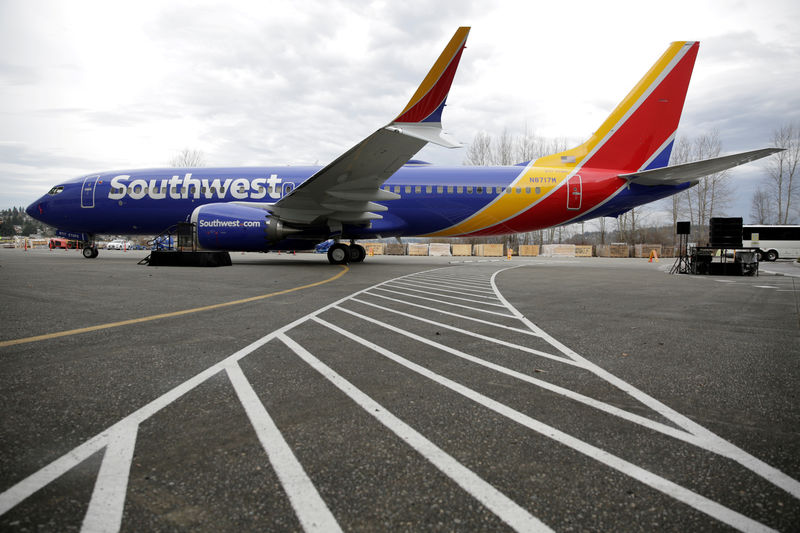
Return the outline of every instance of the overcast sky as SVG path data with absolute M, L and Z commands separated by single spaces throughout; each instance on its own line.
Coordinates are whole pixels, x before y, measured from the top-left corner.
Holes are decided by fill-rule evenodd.
M 701 40 L 701 44 L 678 135 L 694 136 L 718 129 L 725 153 L 769 146 L 772 130 L 800 115 L 800 3 L 791 0 L 630 2 L 572 0 L 563 2 L 505 1 L 258 1 L 72 1 L 0 0 L 0 208 L 27 205 L 58 182 L 93 171 L 164 166 L 182 148 L 202 149 L 210 166 L 327 163 L 399 113 L 459 24 L 473 27 L 443 117 L 445 129 L 465 144 L 480 130 L 496 135 L 504 131 L 584 139 L 593 132 L 673 40 Z M 737 203 L 728 215 L 747 215 L 754 185 L 763 173 L 763 163 L 735 170 Z M 462 164 L 465 150 L 428 146 L 416 157 L 439 164 Z

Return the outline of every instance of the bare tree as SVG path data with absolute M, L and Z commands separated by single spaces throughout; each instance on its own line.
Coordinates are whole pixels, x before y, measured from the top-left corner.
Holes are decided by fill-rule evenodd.
M 464 164 L 474 166 L 487 166 L 492 164 L 492 138 L 485 132 L 479 131 L 473 139 L 472 143 L 468 146 Z
M 492 164 L 497 165 L 513 165 L 520 162 L 517 158 L 515 142 L 514 139 L 507 129 L 504 129 L 500 136 L 494 144 Z
M 800 192 L 797 173 L 800 160 L 800 124 L 790 123 L 779 128 L 773 132 L 772 140 L 775 147 L 784 148 L 785 150 L 774 155 L 768 164 L 768 173 L 767 186 L 765 190 L 770 202 L 777 210 L 777 224 L 788 224 L 793 215 L 793 208 Z
M 752 222 L 756 224 L 769 224 L 774 220 L 770 217 L 774 212 L 770 205 L 769 195 L 760 187 L 754 194 L 751 201 L 751 211 L 750 213 Z
M 171 158 L 169 164 L 173 167 L 202 167 L 206 165 L 204 153 L 200 150 L 197 150 L 185 148 Z
M 712 217 L 722 215 L 732 199 L 732 193 L 729 182 L 729 175 L 728 170 L 701 178 L 692 188 L 687 190 L 684 198 L 678 199 L 678 207 L 682 199 L 686 201 L 686 209 L 692 223 L 692 229 L 696 239 L 700 242 L 707 242 L 709 221 Z M 677 143 L 678 151 L 675 163 L 686 162 L 679 160 L 685 157 L 687 161 L 694 161 L 716 157 L 720 154 L 722 147 L 718 132 L 715 130 L 710 133 L 687 140 L 685 147 L 682 142 Z M 677 222 L 674 213 L 672 221 Z

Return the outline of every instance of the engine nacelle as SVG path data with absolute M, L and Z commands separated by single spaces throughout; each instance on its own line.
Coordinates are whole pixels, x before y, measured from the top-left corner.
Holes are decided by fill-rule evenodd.
M 282 221 L 272 218 L 265 210 L 231 203 L 218 203 L 199 206 L 192 212 L 191 221 L 195 224 L 196 240 L 199 247 L 205 250 L 232 251 L 265 251 L 273 244 L 300 230 L 285 227 Z

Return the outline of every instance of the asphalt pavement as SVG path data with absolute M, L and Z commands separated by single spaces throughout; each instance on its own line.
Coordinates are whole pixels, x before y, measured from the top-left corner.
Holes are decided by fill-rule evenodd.
M 788 262 L 783 273 L 750 278 L 668 275 L 668 260 L 540 258 L 491 259 L 377 256 L 350 267 L 330 266 L 321 254 L 232 254 L 232 268 L 147 267 L 136 264 L 147 252 L 105 252 L 92 261 L 73 251 L 0 250 L 0 410 L 0 529 L 7 531 L 284 531 L 301 530 L 420 531 L 645 531 L 796 530 L 800 519 L 800 411 L 796 386 L 800 375 L 800 280 Z

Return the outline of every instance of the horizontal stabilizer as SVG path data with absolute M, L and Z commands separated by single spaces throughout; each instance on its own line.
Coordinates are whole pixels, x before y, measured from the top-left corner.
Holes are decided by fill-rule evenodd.
M 768 156 L 772 154 L 784 150 L 779 148 L 767 148 L 704 160 L 626 174 L 620 174 L 619 177 L 627 179 L 634 183 L 647 186 L 666 185 L 675 185 L 688 182 L 695 181 L 705 176 L 724 171 L 739 165 L 751 162 Z

